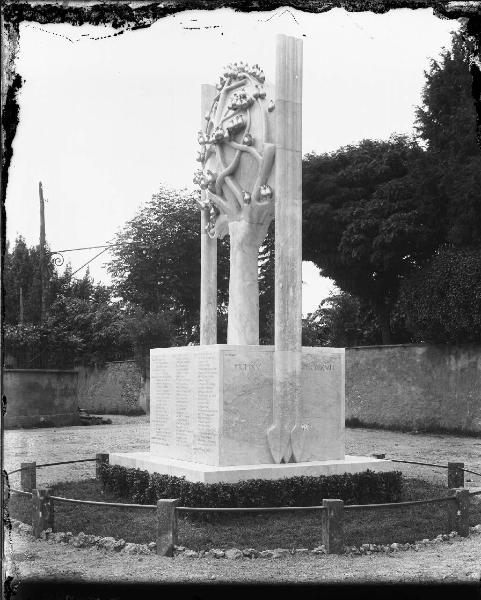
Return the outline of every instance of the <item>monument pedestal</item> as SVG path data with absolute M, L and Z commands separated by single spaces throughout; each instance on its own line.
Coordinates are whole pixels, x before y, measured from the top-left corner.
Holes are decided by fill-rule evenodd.
M 274 346 L 202 345 L 151 350 L 150 379 L 151 390 L 150 437 L 150 452 L 110 454 L 110 463 L 149 471 L 185 477 L 189 480 L 207 483 L 232 482 L 253 478 L 272 479 L 305 475 L 315 476 L 358 472 L 368 470 L 393 470 L 388 461 L 366 457 L 344 456 L 344 348 L 307 347 L 302 349 L 302 388 L 301 425 L 304 435 L 302 462 L 274 463 L 269 446 L 267 432 L 273 421 Z M 288 436 L 295 422 L 288 423 L 284 433 Z
M 357 473 L 369 470 L 377 472 L 394 470 L 391 462 L 370 457 L 354 456 L 347 455 L 344 459 L 337 460 L 315 461 L 298 463 L 241 465 L 229 466 L 213 466 L 179 460 L 157 457 L 148 452 L 135 452 L 131 453 L 121 453 L 110 454 L 109 458 L 110 464 L 139 469 L 154 473 L 166 474 L 179 477 L 183 476 L 189 481 L 207 483 L 214 483 L 223 482 L 232 483 L 249 479 L 276 479 L 301 476 L 341 475 L 345 473 Z

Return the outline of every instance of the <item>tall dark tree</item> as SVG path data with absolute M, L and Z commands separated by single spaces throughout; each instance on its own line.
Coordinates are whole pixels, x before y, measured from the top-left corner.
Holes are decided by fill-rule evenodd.
M 463 249 L 446 246 L 438 251 L 428 266 L 411 276 L 402 286 L 399 305 L 405 312 L 409 329 L 413 332 L 415 341 L 424 342 L 438 342 L 461 343 L 481 341 L 481 249 Z
M 405 314 L 407 324 L 415 339 L 433 342 L 481 342 L 481 272 L 479 268 L 481 256 L 481 150 L 476 139 L 476 113 L 471 90 L 470 57 L 472 49 L 462 32 L 454 34 L 451 48 L 443 52 L 440 61 L 432 61 L 423 92 L 423 104 L 417 111 L 417 133 L 427 146 L 426 159 L 438 182 L 438 203 L 443 206 L 445 237 L 429 263 L 404 281 L 398 307 Z
M 20 297 L 22 298 L 23 310 L 23 318 L 25 322 L 36 323 L 40 322 L 42 294 L 40 272 L 40 256 L 39 247 L 28 247 L 23 236 L 18 236 L 11 251 L 7 243 L 4 259 L 4 276 L 3 285 L 5 313 L 5 323 L 18 323 L 20 319 Z M 55 274 L 55 269 L 52 261 L 48 261 L 46 267 L 46 280 L 51 280 Z
M 462 31 L 453 35 L 451 48 L 443 51 L 439 61 L 432 60 L 429 72 L 425 73 L 426 81 L 422 95 L 422 105 L 417 109 L 416 130 L 419 137 L 427 146 L 427 155 L 431 170 L 438 180 L 438 202 L 445 205 L 446 233 L 445 241 L 458 247 L 478 246 L 481 242 L 481 151 L 476 136 L 476 115 L 475 104 L 472 92 L 472 77 L 470 71 L 470 58 L 474 50 Z
M 22 302 L 23 314 L 23 322 L 35 324 L 40 322 L 42 294 L 40 272 L 40 254 L 38 246 L 28 247 L 23 237 L 19 235 L 11 251 L 7 243 L 4 259 L 4 290 L 5 323 L 15 324 L 20 321 Z M 46 266 L 47 300 L 46 304 L 47 312 L 56 299 L 61 296 L 86 300 L 101 300 L 108 302 L 111 298 L 111 291 L 108 286 L 94 282 L 88 269 L 81 278 L 73 278 L 71 266 L 67 265 L 62 274 L 58 273 L 50 256 Z M 47 247 L 47 258 L 49 253 Z
M 437 184 L 429 177 L 420 178 L 420 173 L 423 169 L 423 151 L 413 140 L 403 136 L 394 136 L 387 141 L 365 140 L 354 146 L 348 146 L 329 154 L 307 156 L 303 163 L 303 258 L 316 263 L 323 275 L 334 280 L 340 289 L 355 296 L 372 307 L 376 314 L 384 344 L 392 341 L 390 320 L 391 312 L 396 301 L 402 279 L 431 255 L 441 236 L 438 208 L 433 201 L 432 188 Z

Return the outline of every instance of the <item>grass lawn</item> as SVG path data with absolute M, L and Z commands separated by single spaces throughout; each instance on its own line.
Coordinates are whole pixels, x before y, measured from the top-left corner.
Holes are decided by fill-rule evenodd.
M 179 544 L 197 550 L 216 548 L 255 548 L 259 550 L 278 548 L 312 548 L 321 544 L 321 512 L 286 512 L 278 515 L 274 513 L 261 514 L 249 513 L 243 515 L 211 514 L 201 519 L 179 515 Z M 345 512 L 344 531 L 346 545 L 359 545 L 363 543 L 404 543 L 427 538 L 432 538 L 441 533 L 448 533 L 446 509 L 444 505 L 431 505 L 391 509 L 368 509 Z M 59 503 L 55 503 L 55 530 L 115 537 L 129 542 L 144 543 L 155 541 L 156 510 L 87 506 Z M 103 491 L 99 482 L 93 479 L 83 481 L 58 483 L 52 489 L 54 495 L 72 498 L 124 503 L 125 500 Z M 423 499 L 447 495 L 447 489 L 443 486 L 419 479 L 410 478 L 404 480 L 403 500 Z M 31 525 L 31 501 L 29 497 L 12 495 L 8 508 L 11 517 Z M 470 512 L 470 525 L 481 523 L 481 503 L 473 503 Z

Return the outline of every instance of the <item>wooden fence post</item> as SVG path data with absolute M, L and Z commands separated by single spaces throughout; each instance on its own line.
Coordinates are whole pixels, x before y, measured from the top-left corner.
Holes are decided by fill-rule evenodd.
M 33 492 L 31 491 L 36 488 L 36 462 L 21 462 L 21 487 L 23 491 Z
M 464 486 L 464 463 L 460 462 L 448 462 L 448 488 L 452 489 L 463 488 Z
M 470 493 L 466 488 L 450 489 L 453 494 L 455 503 L 450 503 L 448 510 L 448 524 L 450 531 L 456 531 L 460 536 L 467 537 L 469 536 L 469 519 Z
M 325 516 L 322 520 L 322 541 L 326 549 L 326 554 L 342 553 L 344 545 L 343 528 L 344 506 L 344 501 L 337 499 L 323 499 L 323 506 L 325 509 Z
M 177 543 L 177 516 L 176 507 L 179 501 L 178 499 L 166 499 L 157 501 L 157 555 L 172 557 L 174 548 Z
M 100 475 L 102 467 L 108 465 L 109 463 L 109 454 L 101 453 L 97 453 L 96 456 L 96 479 L 100 481 Z
M 53 530 L 54 524 L 54 506 L 53 501 L 50 497 L 50 490 L 46 488 L 44 489 L 32 489 L 32 524 L 33 534 L 36 538 L 40 537 L 41 532 L 49 528 Z

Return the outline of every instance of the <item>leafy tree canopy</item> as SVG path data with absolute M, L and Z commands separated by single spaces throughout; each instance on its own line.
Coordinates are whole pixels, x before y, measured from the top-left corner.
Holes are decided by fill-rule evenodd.
M 481 338 L 481 249 L 471 250 L 444 247 L 438 251 L 428 266 L 411 276 L 403 285 L 400 296 L 399 307 L 405 312 L 407 326 L 411 331 L 416 342 L 479 342 Z
M 430 71 L 425 73 L 426 82 L 422 94 L 422 105 L 416 111 L 416 130 L 418 137 L 427 145 L 427 154 L 438 183 L 438 202 L 445 205 L 446 231 L 446 242 L 461 247 L 481 244 L 481 199 L 479 191 L 481 187 L 481 151 L 476 136 L 476 117 L 475 104 L 472 92 L 472 76 L 470 72 L 470 57 L 474 50 L 463 31 L 453 34 L 451 48 L 443 51 L 439 61 L 432 60 Z
M 371 307 L 382 333 L 383 343 L 404 341 L 416 333 L 407 331 L 403 324 L 404 309 L 396 304 L 401 286 L 405 293 L 413 275 L 421 276 L 423 267 L 430 269 L 430 261 L 437 256 L 438 249 L 447 245 L 454 250 L 468 248 L 474 251 L 481 246 L 481 153 L 476 141 L 476 118 L 471 89 L 469 62 L 471 48 L 462 33 L 453 35 L 452 48 L 444 51 L 439 61 L 432 61 L 422 95 L 422 106 L 416 110 L 416 139 L 403 136 L 393 136 L 387 141 L 364 140 L 357 145 L 344 147 L 335 152 L 318 156 L 312 154 L 305 157 L 303 175 L 304 223 L 304 258 L 313 261 L 325 276 L 332 278 L 340 289 L 358 298 L 367 311 Z
M 12 250 L 7 246 L 4 258 L 4 277 L 3 284 L 5 315 L 5 323 L 16 324 L 20 319 L 20 296 L 22 296 L 23 308 L 23 322 L 34 324 L 40 323 L 41 317 L 40 311 L 41 303 L 40 254 L 39 246 L 28 247 L 23 237 L 19 236 L 16 240 Z M 52 304 L 61 296 L 76 298 L 92 301 L 101 301 L 109 302 L 111 298 L 111 291 L 108 287 L 100 283 L 95 283 L 91 277 L 88 268 L 82 278 L 73 278 L 71 264 L 67 265 L 63 273 L 59 274 L 56 269 L 47 245 L 46 250 L 47 259 L 45 268 L 47 293 L 46 303 L 48 311 Z
M 413 140 L 403 136 L 396 136 L 387 141 L 364 140 L 359 145 L 345 147 L 333 153 L 318 156 L 311 154 L 305 158 L 303 168 L 303 258 L 314 262 L 325 276 L 334 280 L 339 288 L 371 304 L 376 311 L 382 330 L 384 344 L 390 342 L 389 313 L 396 299 L 402 278 L 427 258 L 436 246 L 440 234 L 436 208 L 431 201 L 423 202 L 422 189 L 433 184 L 428 178 L 420 190 L 417 174 L 422 167 L 423 151 Z
M 188 338 L 195 335 L 195 328 L 198 324 L 200 300 L 200 219 L 198 206 L 186 191 L 176 191 L 162 187 L 120 231 L 113 242 L 119 245 L 113 250 L 114 257 L 108 268 L 113 279 L 115 292 L 125 301 L 152 313 L 172 310 L 183 316 Z M 221 306 L 227 299 L 228 277 L 228 246 L 221 241 L 218 252 L 218 301 Z
M 180 318 L 184 330 L 183 343 L 199 341 L 199 325 L 201 258 L 200 254 L 201 240 L 199 208 L 187 191 L 176 191 L 163 186 L 119 232 L 114 241 L 117 245 L 113 251 L 114 257 L 109 266 L 109 271 L 112 276 L 116 294 L 129 304 L 143 310 L 145 314 L 174 313 L 177 328 L 176 339 L 180 339 L 178 326 Z M 261 337 L 265 340 L 271 339 L 270 316 L 273 310 L 273 254 L 274 250 L 273 231 L 272 226 L 260 254 L 259 265 L 260 285 Z M 218 241 L 218 343 L 225 343 L 227 328 L 227 313 L 229 273 L 229 237 Z
M 28 247 L 22 237 L 18 237 L 12 250 L 7 245 L 4 266 L 5 345 L 7 356 L 14 357 L 14 363 L 25 368 L 71 368 L 75 362 L 90 364 L 132 356 L 131 343 L 125 328 L 125 312 L 119 303 L 113 302 L 110 289 L 104 285 L 94 282 L 87 270 L 82 278 L 74 278 L 69 264 L 61 275 L 56 270 L 51 257 L 47 259 L 46 272 L 47 301 L 46 319 L 41 323 L 40 308 L 41 304 L 40 247 Z M 23 306 L 23 321 L 21 317 L 21 297 Z M 51 256 L 47 246 L 45 255 Z

